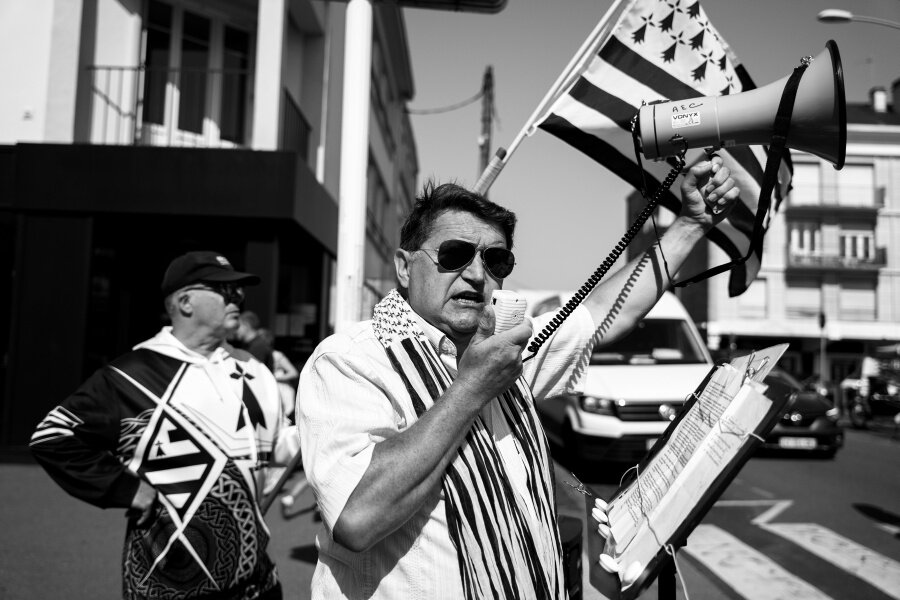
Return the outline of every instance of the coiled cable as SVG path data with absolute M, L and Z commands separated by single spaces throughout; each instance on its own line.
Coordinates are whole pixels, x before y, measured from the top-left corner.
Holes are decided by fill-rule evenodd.
M 562 324 L 565 320 L 590 293 L 603 278 L 640 231 L 646 221 L 651 217 L 662 197 L 675 181 L 681 172 L 685 164 L 686 147 L 675 159 L 675 165 L 665 178 L 647 204 L 607 257 L 549 322 L 532 340 L 526 348 L 532 353 L 522 361 L 524 362 L 534 357 L 539 349 Z M 639 162 L 638 167 L 643 174 L 642 166 Z

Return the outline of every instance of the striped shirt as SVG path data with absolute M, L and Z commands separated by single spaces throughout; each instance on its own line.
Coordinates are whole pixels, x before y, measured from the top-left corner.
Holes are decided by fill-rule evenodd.
M 323 528 L 316 537 L 320 557 L 312 580 L 312 598 L 343 598 L 455 600 L 464 597 L 457 556 L 448 531 L 442 490 L 435 490 L 434 498 L 397 530 L 364 552 L 354 553 L 333 540 L 331 532 L 346 503 L 368 467 L 375 444 L 406 429 L 417 417 L 405 386 L 373 332 L 371 321 L 364 321 L 343 333 L 328 337 L 317 348 L 301 373 L 296 413 L 306 474 L 315 492 L 323 519 Z M 525 362 L 523 375 L 536 399 L 577 392 L 589 357 L 594 324 L 586 308 L 578 307 L 531 361 Z M 495 401 L 485 408 L 485 416 L 501 454 L 505 469 L 518 493 L 528 496 L 517 440 L 510 435 Z M 422 320 L 421 327 L 452 375 L 456 374 L 455 346 L 438 330 Z M 552 313 L 532 319 L 535 333 L 548 324 Z

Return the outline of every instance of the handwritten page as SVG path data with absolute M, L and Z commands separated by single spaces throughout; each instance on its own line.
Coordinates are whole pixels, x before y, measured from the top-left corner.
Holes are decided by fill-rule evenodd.
M 631 543 L 626 548 L 618 548 L 613 556 L 623 568 L 637 562 L 646 567 L 687 518 L 699 500 L 738 452 L 748 437 L 764 419 L 772 404 L 762 393 L 766 387 L 753 381 L 741 388 L 715 425 L 712 435 L 708 435 L 698 447 L 692 458 L 672 484 L 668 492 L 652 510 L 642 509 L 647 518 L 640 523 Z
M 717 368 L 695 403 L 673 431 L 664 447 L 658 452 L 638 476 L 637 480 L 610 504 L 609 514 L 614 545 L 620 549 L 626 547 L 637 532 L 639 526 L 649 512 L 655 509 L 694 454 L 697 448 L 706 438 L 713 427 L 720 419 L 738 392 L 743 381 L 744 373 L 727 364 Z
M 608 513 L 610 521 L 611 533 L 606 542 L 607 553 L 622 553 L 641 530 L 641 526 L 671 490 L 675 482 L 714 428 L 727 427 L 724 416 L 744 384 L 752 382 L 761 382 L 776 364 L 789 345 L 779 344 L 737 358 L 716 368 L 694 404 L 669 434 L 665 443 L 652 458 L 633 482 L 611 501 Z

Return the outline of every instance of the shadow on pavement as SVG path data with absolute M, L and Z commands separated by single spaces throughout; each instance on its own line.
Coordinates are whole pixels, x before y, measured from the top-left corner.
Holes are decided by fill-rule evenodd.
M 865 516 L 881 524 L 889 526 L 893 530 L 894 538 L 900 538 L 900 515 L 896 514 L 874 505 L 862 503 L 855 503 L 851 505 L 859 512 Z

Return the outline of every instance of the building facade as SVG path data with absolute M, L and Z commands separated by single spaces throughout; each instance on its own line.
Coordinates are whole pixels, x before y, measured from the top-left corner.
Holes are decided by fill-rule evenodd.
M 237 266 L 262 276 L 263 284 L 248 291 L 247 304 L 276 335 L 277 344 L 298 366 L 333 327 L 333 277 L 337 247 L 342 115 L 345 3 L 306 0 L 31 0 L 0 4 L 0 75 L 7 84 L 0 96 L 0 260 L 5 283 L 0 290 L 0 446 L 24 446 L 35 423 L 94 369 L 154 333 L 165 320 L 158 287 L 165 267 L 174 256 L 193 249 L 218 249 Z M 393 252 L 401 219 L 414 200 L 418 167 L 416 148 L 405 105 L 414 94 L 403 12 L 395 3 L 373 4 L 373 29 L 364 297 L 370 305 L 393 285 Z
M 900 79 L 892 85 L 893 104 L 888 102 L 888 91 L 882 88 L 873 89 L 868 103 L 848 104 L 846 160 L 843 168 L 836 171 L 829 162 L 809 154 L 791 151 L 794 168 L 793 188 L 773 218 L 765 238 L 762 268 L 748 290 L 736 298 L 728 297 L 728 277 L 724 274 L 677 291 L 707 338 L 711 350 L 723 357 L 782 342 L 791 344 L 780 365 L 800 378 L 815 377 L 836 388 L 840 381 L 859 370 L 863 357 L 900 340 L 900 101 Z M 691 257 L 693 264 L 684 271 L 699 272 L 701 267 L 727 263 L 727 255 L 709 243 Z M 630 198 L 630 213 L 641 208 L 642 200 Z

